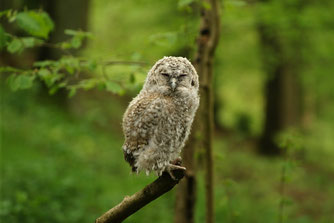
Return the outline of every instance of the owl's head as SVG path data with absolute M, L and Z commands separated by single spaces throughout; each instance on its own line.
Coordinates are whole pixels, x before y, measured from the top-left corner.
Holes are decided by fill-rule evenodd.
M 195 69 L 188 59 L 181 57 L 171 57 L 165 57 L 156 62 L 149 72 L 144 85 L 143 89 L 149 92 L 160 93 L 166 95 L 185 93 L 190 91 L 196 93 L 198 92 L 199 82 L 197 73 Z

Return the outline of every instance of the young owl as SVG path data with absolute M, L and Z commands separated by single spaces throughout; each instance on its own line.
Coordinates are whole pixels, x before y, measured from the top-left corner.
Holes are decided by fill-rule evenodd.
M 180 57 L 165 57 L 157 62 L 151 69 L 148 74 L 144 85 L 141 91 L 130 103 L 123 117 L 123 130 L 125 137 L 123 149 L 125 160 L 130 164 L 133 172 L 145 171 L 147 175 L 154 170 L 159 177 L 165 170 L 175 179 L 171 171 L 175 169 L 185 169 L 184 167 L 178 166 L 173 163 L 178 157 L 189 135 L 192 123 L 197 109 L 199 105 L 199 85 L 198 76 L 193 66 L 186 58 Z

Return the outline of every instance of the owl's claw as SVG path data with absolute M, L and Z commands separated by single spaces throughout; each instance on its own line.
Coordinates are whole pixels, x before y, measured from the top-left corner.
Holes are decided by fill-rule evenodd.
M 176 176 L 175 175 L 175 171 L 178 171 L 179 170 L 183 172 L 187 170 L 186 169 L 185 167 L 173 164 L 171 164 L 171 163 L 167 166 L 166 171 L 170 176 L 172 179 L 176 181 L 180 180 L 180 178 Z M 177 173 L 176 175 L 178 175 Z

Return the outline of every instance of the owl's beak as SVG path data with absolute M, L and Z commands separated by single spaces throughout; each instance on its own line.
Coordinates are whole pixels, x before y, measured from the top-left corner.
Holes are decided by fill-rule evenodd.
M 177 79 L 175 78 L 171 78 L 170 80 L 170 84 L 172 91 L 175 91 L 177 84 Z

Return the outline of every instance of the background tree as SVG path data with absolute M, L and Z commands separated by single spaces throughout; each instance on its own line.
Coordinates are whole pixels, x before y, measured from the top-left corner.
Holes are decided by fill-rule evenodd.
M 305 34 L 300 19 L 300 14 L 304 8 L 305 2 L 301 1 L 283 1 L 278 4 L 275 0 L 270 1 L 264 0 L 259 3 L 259 13 L 258 28 L 262 50 L 263 66 L 267 75 L 265 87 L 266 104 L 265 109 L 265 119 L 263 133 L 261 140 L 260 151 L 264 154 L 270 154 L 272 155 L 282 153 L 276 142 L 275 137 L 281 132 L 291 127 L 297 127 L 300 123 L 300 118 L 302 114 L 302 91 L 300 81 L 300 76 L 303 71 L 303 55 L 302 50 L 305 45 Z M 278 10 L 280 15 L 276 14 Z
M 214 184 L 213 161 L 213 121 L 214 117 L 213 98 L 213 68 L 214 54 L 219 40 L 220 24 L 219 4 L 217 0 L 201 1 L 202 6 L 201 13 L 201 21 L 199 33 L 197 40 L 197 52 L 194 61 L 194 65 L 199 75 L 201 100 L 198 112 L 195 121 L 192 135 L 184 151 L 185 163 L 186 167 L 189 168 L 190 173 L 180 187 L 177 198 L 176 209 L 175 222 L 194 222 L 194 203 L 196 195 L 196 179 L 195 175 L 196 171 L 194 167 L 196 162 L 194 155 L 198 149 L 204 150 L 205 158 L 205 171 L 206 175 L 205 179 L 206 195 L 206 223 L 214 222 Z

